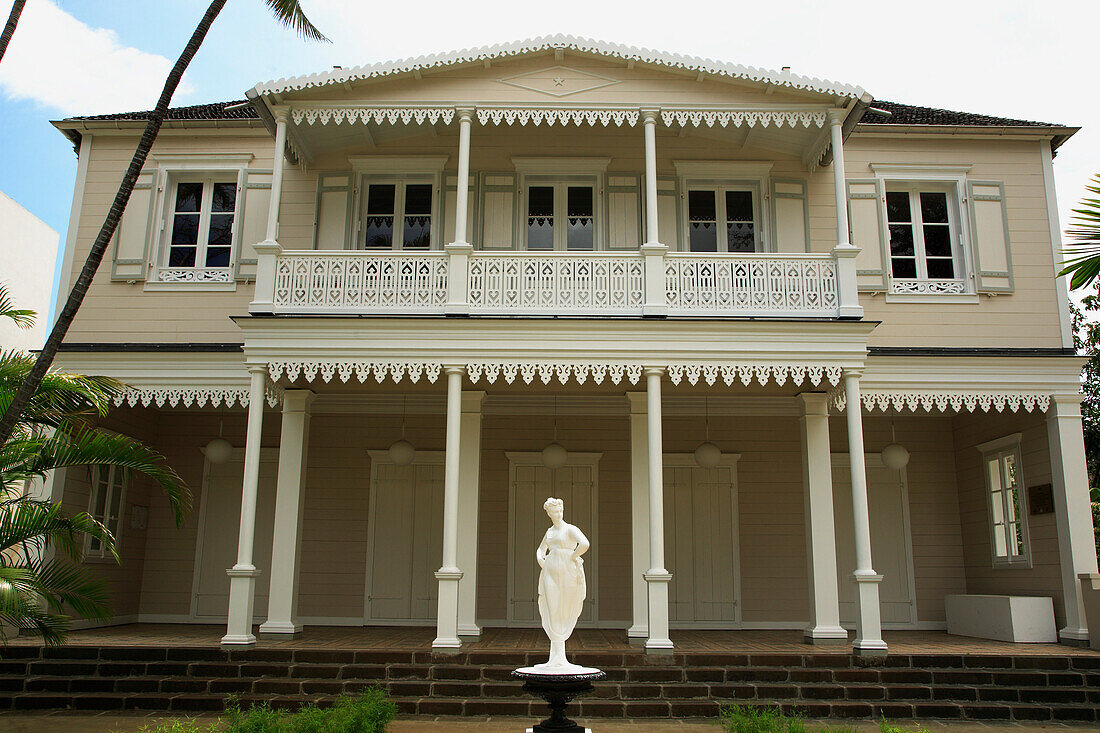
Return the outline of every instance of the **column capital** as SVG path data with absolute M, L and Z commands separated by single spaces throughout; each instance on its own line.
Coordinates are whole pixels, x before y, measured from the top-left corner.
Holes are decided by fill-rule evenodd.
M 277 106 L 272 109 L 272 115 L 275 122 L 284 124 L 288 122 L 290 113 L 289 107 L 283 106 Z
M 651 123 L 655 124 L 659 115 L 659 108 L 654 108 L 644 107 L 640 109 L 640 115 L 643 123 L 647 124 Z
M 838 125 L 842 124 L 847 115 L 847 111 L 842 109 L 829 109 L 827 112 L 828 118 L 830 125 Z
M 626 394 L 629 404 L 630 414 L 643 415 L 647 413 L 648 409 L 648 396 L 646 392 L 643 391 L 639 392 L 627 392 Z
M 1051 408 L 1055 408 L 1050 412 L 1059 414 L 1059 416 L 1072 415 L 1080 416 L 1080 407 L 1084 399 L 1084 395 L 1080 393 L 1063 393 L 1051 395 L 1050 400 Z
M 283 413 L 308 411 L 309 407 L 316 397 L 316 393 L 309 389 L 286 389 L 283 393 Z
M 443 372 L 448 375 L 456 374 L 463 375 L 466 373 L 466 369 L 464 365 L 456 364 L 443 364 Z
M 472 107 L 456 107 L 455 112 L 456 116 L 460 122 L 470 122 L 474 119 L 475 109 Z
M 464 390 L 462 393 L 462 400 L 461 411 L 464 413 L 481 413 L 483 401 L 486 395 L 486 391 Z
M 824 392 L 805 392 L 797 395 L 803 416 L 810 415 L 823 415 L 827 416 L 829 411 L 828 405 L 829 401 L 829 395 Z
M 863 376 L 864 372 L 864 367 L 860 366 L 861 367 L 843 367 L 843 374 L 845 378 L 849 377 L 853 377 L 858 380 Z
M 654 376 L 662 377 L 666 372 L 666 367 L 662 366 L 644 366 L 644 373 L 648 376 Z
M 247 369 L 250 374 L 262 373 L 266 376 L 269 370 L 269 365 L 266 363 L 251 363 L 247 365 Z

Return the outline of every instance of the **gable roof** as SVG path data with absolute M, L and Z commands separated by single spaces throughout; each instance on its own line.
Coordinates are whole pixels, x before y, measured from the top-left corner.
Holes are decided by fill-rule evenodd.
M 952 126 L 999 126 L 1022 127 L 1063 127 L 1059 124 L 1026 120 L 1022 120 L 972 113 L 909 105 L 881 100 L 875 100 L 860 120 L 860 124 L 927 125 Z M 882 110 L 890 114 L 884 114 L 877 110 Z
M 258 84 L 247 94 L 251 98 L 266 94 L 275 94 L 387 77 L 456 65 L 489 61 L 549 51 L 563 50 L 655 65 L 675 70 L 692 71 L 724 77 L 769 84 L 774 86 L 870 101 L 871 97 L 859 86 L 793 74 L 788 71 L 777 71 L 614 43 L 564 34 L 556 34 L 507 43 L 478 47 L 323 72 L 281 79 Z

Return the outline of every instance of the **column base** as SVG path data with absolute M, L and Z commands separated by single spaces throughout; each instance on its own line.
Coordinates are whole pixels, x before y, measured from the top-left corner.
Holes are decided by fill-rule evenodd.
M 235 634 L 228 634 L 222 637 L 220 644 L 223 649 L 237 649 L 251 647 L 255 645 L 257 641 L 256 635 L 250 634 L 245 634 L 241 635 Z
M 458 636 L 460 637 L 480 638 L 481 634 L 481 628 L 476 625 L 469 625 L 459 624 L 458 629 Z
M 888 656 L 888 650 L 887 645 L 883 642 L 863 641 L 857 640 L 853 645 L 853 655 L 860 658 L 883 659 Z
M 1080 647 L 1088 647 L 1090 643 L 1090 636 L 1088 628 L 1071 628 L 1067 627 L 1059 630 L 1058 634 L 1059 638 L 1059 643 L 1069 646 Z
M 289 638 L 293 639 L 300 637 L 304 627 L 301 624 L 292 622 L 272 622 L 268 621 L 260 625 L 258 630 L 261 638 L 268 637 L 280 638 L 284 639 Z
M 437 636 L 432 643 L 432 652 L 455 653 L 461 646 L 461 641 L 458 637 L 459 630 L 457 621 L 458 613 L 458 587 L 463 574 L 460 569 L 453 567 L 445 567 L 435 572 L 435 576 L 439 582 L 439 588 L 437 604 Z
M 841 627 L 819 626 L 804 630 L 804 642 L 808 644 L 817 645 L 837 645 L 846 644 L 848 640 L 848 631 Z
M 856 638 L 853 643 L 853 652 L 856 656 L 867 657 L 877 657 L 886 656 L 888 647 L 881 637 L 881 626 L 879 586 L 884 578 L 881 574 L 856 571 L 853 575 L 857 587 L 858 619 Z
M 633 625 L 628 628 L 626 633 L 628 638 L 647 638 L 649 633 L 647 625 Z

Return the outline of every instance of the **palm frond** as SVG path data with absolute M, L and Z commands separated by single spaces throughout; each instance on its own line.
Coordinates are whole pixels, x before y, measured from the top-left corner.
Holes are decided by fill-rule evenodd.
M 16 309 L 6 285 L 0 282 L 0 318 L 10 318 L 19 328 L 26 329 L 33 327 L 37 314 L 34 310 L 24 309 Z
M 109 594 L 107 584 L 92 569 L 68 563 L 50 562 L 37 569 L 21 567 L 0 567 L 0 619 L 4 624 L 31 631 L 41 636 L 47 645 L 63 644 L 65 634 L 72 625 L 68 610 L 82 618 L 105 620 L 110 619 Z
M 1072 226 L 1067 229 L 1065 233 L 1072 241 L 1069 247 L 1063 250 L 1063 255 L 1066 259 L 1064 268 L 1059 272 L 1059 276 L 1071 275 L 1070 285 L 1071 289 L 1083 288 L 1093 282 L 1100 274 L 1100 198 L 1089 197 L 1081 200 L 1073 211 Z M 1100 175 L 1096 175 L 1092 184 L 1086 186 L 1086 192 L 1100 197 Z
M 126 389 L 125 385 L 112 378 L 101 376 L 90 376 L 50 370 L 44 377 L 20 418 L 20 422 L 25 426 L 37 426 L 56 427 L 76 419 L 107 416 L 113 404 L 113 399 Z M 28 354 L 19 352 L 0 352 L 0 413 L 7 409 L 20 385 L 33 367 L 34 357 Z
M 279 22 L 295 31 L 302 37 L 308 40 L 323 42 L 330 42 L 308 19 L 302 9 L 298 0 L 265 0 L 270 10 Z
M 59 430 L 49 437 L 37 437 L 23 440 L 13 439 L 0 447 L 0 479 L 6 486 L 11 481 L 35 477 L 45 477 L 46 473 L 58 468 L 78 466 L 113 466 L 143 473 L 157 483 L 166 494 L 174 514 L 177 526 L 181 525 L 184 517 L 191 510 L 192 498 L 190 490 L 174 470 L 167 466 L 163 455 L 136 440 L 123 435 L 99 431 L 91 427 L 79 426 L 70 431 Z
M 22 498 L 0 502 L 0 565 L 6 564 L 2 560 L 4 551 L 21 548 L 28 542 L 43 551 L 47 545 L 54 545 L 71 559 L 78 562 L 83 559 L 84 535 L 97 540 L 118 560 L 114 537 L 108 528 L 87 513 L 81 513 L 69 518 L 58 504 Z

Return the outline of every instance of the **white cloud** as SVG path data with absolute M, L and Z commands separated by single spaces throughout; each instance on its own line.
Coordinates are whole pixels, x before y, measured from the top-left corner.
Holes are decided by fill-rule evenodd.
M 36 0 L 27 4 L 11 42 L 0 66 L 0 87 L 9 99 L 31 100 L 67 115 L 91 114 L 148 109 L 153 107 L 173 62 L 165 57 L 120 44 L 117 35 L 109 29 L 93 28 L 60 9 L 50 0 Z M 186 79 L 177 91 L 177 97 L 190 92 Z

